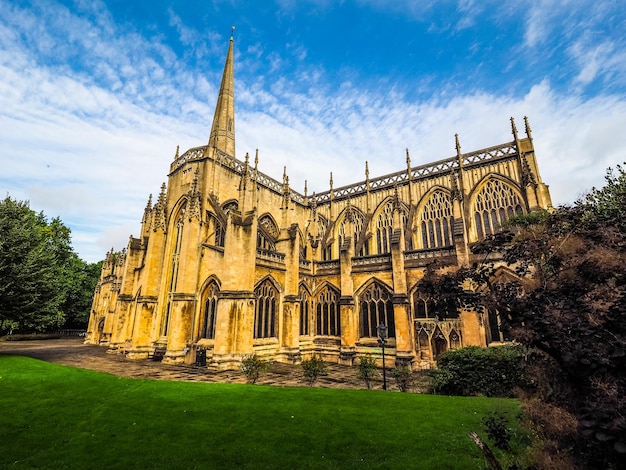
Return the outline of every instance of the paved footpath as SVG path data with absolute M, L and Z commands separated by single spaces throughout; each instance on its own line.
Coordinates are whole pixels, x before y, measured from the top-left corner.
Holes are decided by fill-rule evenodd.
M 119 353 L 107 353 L 107 347 L 84 344 L 82 338 L 68 338 L 66 339 L 22 341 L 0 341 L 0 361 L 2 355 L 23 355 L 54 363 L 104 372 L 119 376 L 150 379 L 231 383 L 246 383 L 245 376 L 239 371 L 213 372 L 204 367 L 189 365 L 173 365 L 147 360 L 131 360 Z M 306 386 L 301 366 L 277 363 L 273 363 L 268 371 L 261 374 L 256 384 L 282 386 Z M 357 368 L 328 363 L 329 375 L 320 378 L 315 387 L 361 389 L 365 388 L 365 384 L 357 378 Z M 373 388 L 380 389 L 382 384 L 375 384 Z

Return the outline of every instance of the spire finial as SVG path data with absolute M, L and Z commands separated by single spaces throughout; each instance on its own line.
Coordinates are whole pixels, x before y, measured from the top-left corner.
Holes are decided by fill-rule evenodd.
M 409 149 L 407 148 L 405 149 L 406 153 L 406 161 L 408 168 L 410 168 L 410 164 L 411 162 L 410 158 Z
M 330 187 L 331 191 L 333 187 L 333 176 L 331 171 L 330 173 Z
M 515 122 L 513 117 L 511 117 L 510 120 L 511 122 L 512 132 L 516 141 L 518 140 L 518 134 Z
M 259 152 L 257 147 L 255 157 L 255 170 L 256 170 L 258 166 L 259 156 Z
M 231 33 L 230 40 L 232 41 L 234 40 L 234 36 L 235 26 L 231 26 Z
M 307 180 L 305 180 L 304 187 L 304 195 L 306 198 L 308 190 L 307 185 Z
M 458 156 L 462 155 L 461 154 L 461 148 L 458 133 L 455 133 L 455 146 L 457 153 Z
M 176 149 L 174 160 L 177 160 L 179 157 L 179 144 L 178 146 L 177 144 Z
M 368 161 L 366 161 L 365 164 L 365 172 L 366 180 L 369 180 L 369 170 Z
M 525 129 L 526 135 L 529 139 L 532 139 L 532 130 L 531 130 L 527 116 L 524 116 Z

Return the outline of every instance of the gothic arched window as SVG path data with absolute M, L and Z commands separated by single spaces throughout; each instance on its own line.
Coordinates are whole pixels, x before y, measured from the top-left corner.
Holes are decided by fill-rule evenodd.
M 454 224 L 452 200 L 450 196 L 442 191 L 435 191 L 429 198 L 422 210 L 420 216 L 420 228 L 423 248 L 439 248 L 453 245 L 453 232 Z
M 395 326 L 394 313 L 391 293 L 387 288 L 374 281 L 363 293 L 360 300 L 360 336 L 363 338 L 378 336 L 377 328 L 381 323 L 386 325 L 388 329 L 388 338 L 395 338 Z
M 316 295 L 316 335 L 333 336 L 339 336 L 341 331 L 340 326 L 340 316 L 338 298 L 338 293 L 334 290 L 326 286 L 321 292 Z
M 383 254 L 391 252 L 391 239 L 393 231 L 393 204 L 390 202 L 385 206 L 377 220 L 376 229 L 376 234 L 378 253 Z
M 311 317 L 313 309 L 313 301 L 311 297 L 303 286 L 300 286 L 299 290 L 300 310 L 300 336 L 306 336 L 310 335 L 310 325 Z
M 413 304 L 414 318 L 422 319 L 431 318 L 436 318 L 437 316 L 435 312 L 434 303 L 432 299 L 424 297 L 418 290 L 413 295 Z
M 350 237 L 355 250 L 355 256 L 367 256 L 369 253 L 369 246 L 365 242 L 357 254 L 356 249 L 363 228 L 364 218 L 362 214 L 358 210 L 353 207 L 347 208 L 347 213 L 340 226 L 338 235 L 339 251 L 345 242 L 346 237 Z M 351 223 L 353 228 L 352 233 L 347 233 L 347 227 L 348 223 Z
M 257 243 L 257 248 L 266 251 L 275 252 L 275 242 L 278 237 L 279 233 L 277 226 L 269 215 L 264 215 L 258 220 Z
M 254 291 L 257 299 L 254 324 L 254 338 L 271 338 L 277 336 L 276 327 L 278 300 L 278 291 L 269 280 L 265 280 Z
M 200 337 L 210 339 L 215 339 L 215 331 L 217 311 L 217 306 L 218 300 L 217 296 L 219 289 L 216 283 L 213 281 L 207 289 L 207 293 L 204 305 L 203 322 L 200 329 Z
M 476 226 L 477 236 L 479 240 L 484 238 L 488 235 L 496 233 L 503 222 L 515 215 L 523 214 L 524 212 L 521 199 L 511 186 L 499 180 L 495 179 L 489 181 L 481 190 L 477 196 L 475 203 L 474 218 Z
M 176 292 L 178 277 L 180 256 L 183 240 L 185 207 L 183 206 L 179 212 L 175 228 L 174 243 L 172 253 L 171 264 L 170 284 L 169 292 Z M 170 325 L 171 299 L 167 304 L 165 313 L 161 327 L 162 335 L 167 337 Z

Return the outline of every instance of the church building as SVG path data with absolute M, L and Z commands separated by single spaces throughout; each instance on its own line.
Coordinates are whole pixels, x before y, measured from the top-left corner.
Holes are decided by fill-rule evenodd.
M 127 355 L 128 359 L 144 359 L 157 353 L 168 363 L 198 363 L 216 370 L 237 369 L 243 357 L 255 353 L 264 359 L 295 364 L 317 353 L 330 362 L 353 365 L 365 354 L 380 359 L 379 326 L 385 324 L 387 367 L 399 364 L 428 368 L 444 350 L 471 345 L 485 346 L 503 341 L 495 311 L 459 311 L 446 318 L 433 314 L 433 301 L 418 290 L 427 265 L 436 260 L 443 266 L 458 267 L 472 262 L 471 245 L 492 233 L 510 216 L 551 207 L 550 193 L 540 177 L 529 122 L 524 118 L 525 136 L 520 136 L 511 118 L 512 141 L 463 154 L 457 137 L 455 156 L 413 167 L 407 151 L 405 168 L 385 176 L 370 177 L 366 163 L 363 181 L 335 189 L 331 176 L 327 191 L 307 195 L 294 191 L 285 172 L 280 182 L 259 170 L 258 154 L 238 159 L 235 152 L 235 127 L 233 41 L 231 37 L 208 144 L 177 153 L 156 200 L 148 199 L 137 238 L 131 236 L 127 248 L 107 253 L 94 297 L 86 341 Z

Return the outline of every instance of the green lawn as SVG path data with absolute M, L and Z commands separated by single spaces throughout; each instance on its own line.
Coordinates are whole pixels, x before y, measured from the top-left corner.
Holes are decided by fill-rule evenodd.
M 512 417 L 519 412 L 519 403 L 513 400 L 435 396 L 376 391 L 309 388 L 286 388 L 246 385 L 178 382 L 120 378 L 102 373 L 56 365 L 24 357 L 0 356 L 0 468 L 105 469 L 222 469 L 226 468 L 335 469 L 367 468 L 394 469 L 483 469 L 485 465 L 482 455 L 466 434 L 471 430 L 482 431 L 481 418 L 490 412 L 501 411 Z

